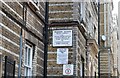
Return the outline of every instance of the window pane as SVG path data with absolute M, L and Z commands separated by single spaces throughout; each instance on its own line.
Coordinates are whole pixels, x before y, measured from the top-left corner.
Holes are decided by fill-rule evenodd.
M 28 76 L 28 69 L 29 68 L 25 67 L 25 76 Z
M 25 47 L 25 65 L 27 65 L 27 47 Z
M 32 76 L 32 72 L 31 68 L 27 69 L 29 70 L 29 76 Z
M 31 50 L 29 47 L 28 52 L 28 66 L 30 66 L 31 59 L 30 61 L 31 57 L 30 58 L 31 54 L 31 52 L 30 54 Z

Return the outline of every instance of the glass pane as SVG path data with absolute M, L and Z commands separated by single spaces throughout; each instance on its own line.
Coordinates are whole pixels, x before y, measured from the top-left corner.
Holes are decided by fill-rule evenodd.
M 27 72 L 26 76 L 29 76 L 29 72 L 27 67 L 26 70 L 27 68 L 26 74 Z
M 28 52 L 28 66 L 30 66 L 30 62 L 31 56 L 30 58 L 31 54 L 30 51 L 31 53 L 31 49 L 29 47 Z
M 29 68 L 25 67 L 25 76 L 28 76 L 28 69 Z
M 29 76 L 32 76 L 32 71 L 30 67 L 29 72 Z
M 27 65 L 27 47 L 25 47 L 25 65 Z
M 26 77 L 26 67 L 25 70 L 24 74 Z

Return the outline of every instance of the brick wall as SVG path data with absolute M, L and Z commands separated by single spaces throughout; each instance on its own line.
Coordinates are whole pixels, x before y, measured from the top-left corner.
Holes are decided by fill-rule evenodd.
M 0 6 L 1 10 L 0 14 L 2 15 L 2 22 L 0 22 L 0 26 L 3 28 L 1 28 L 0 29 L 2 29 L 2 33 L 0 33 L 0 38 L 2 38 L 2 46 L 0 46 L 0 49 L 2 53 L 4 59 L 4 56 L 8 56 L 14 58 L 12 59 L 16 61 L 16 70 L 15 74 L 17 77 L 18 71 L 19 58 L 20 46 L 20 31 L 22 27 L 23 34 L 22 32 L 23 42 L 23 48 L 22 69 L 22 76 L 24 76 L 24 48 L 26 41 L 26 40 L 34 44 L 35 46 L 33 62 L 33 76 L 43 76 L 43 65 L 44 59 L 43 61 L 44 51 L 43 36 L 43 32 L 44 22 L 43 24 L 44 19 L 44 15 L 45 7 L 44 2 L 41 2 L 39 8 L 42 9 L 40 12 L 41 13 L 43 17 L 36 15 L 36 13 L 35 9 L 31 8 L 31 6 L 34 7 L 36 6 L 31 5 L 34 3 L 31 3 L 27 2 L 26 5 L 27 6 L 26 9 L 26 27 L 24 26 L 23 19 L 23 7 L 22 2 L 6 2 L 2 1 L 2 6 Z M 4 69 L 4 65 L 3 63 L 3 67 Z M 4 70 L 5 69 L 1 70 L 4 71 Z
M 84 59 L 86 58 L 85 53 L 86 53 L 85 46 L 86 41 L 82 34 L 81 35 L 81 31 L 80 31 L 78 26 L 77 25 L 73 25 L 71 26 L 67 25 L 67 22 L 65 27 L 64 25 L 64 27 L 59 25 L 60 26 L 54 26 L 52 27 L 51 25 L 50 29 L 49 34 L 50 32 L 49 36 L 49 40 L 48 53 L 48 65 L 47 63 L 48 67 L 48 76 L 63 76 L 63 64 L 57 64 L 57 48 L 61 48 L 59 47 L 53 47 L 52 44 L 52 31 L 55 29 L 72 29 L 73 40 L 72 43 L 73 41 L 73 46 L 69 47 L 65 47 L 68 48 L 68 64 L 73 64 L 74 66 L 74 71 L 73 69 L 74 73 L 74 76 L 76 76 L 80 77 L 80 71 L 81 67 L 80 69 L 81 61 L 81 55 Z

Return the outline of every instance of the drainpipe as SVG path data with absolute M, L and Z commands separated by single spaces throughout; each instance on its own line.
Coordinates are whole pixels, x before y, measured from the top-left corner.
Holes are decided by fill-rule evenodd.
M 19 59 L 18 72 L 18 78 L 21 78 L 21 71 L 22 59 L 22 47 L 23 49 L 22 40 L 22 28 L 21 26 L 20 39 L 20 48 Z M 23 25 L 27 26 L 26 25 L 26 21 L 25 8 L 25 3 L 23 1 Z
M 107 14 L 106 7 L 106 0 L 104 0 L 104 34 L 106 37 L 106 19 L 107 21 L 106 16 L 106 12 Z M 106 40 L 104 43 L 104 47 L 106 47 Z
M 44 78 L 47 78 L 47 60 L 48 52 L 47 54 L 48 50 L 48 18 L 49 14 L 48 16 L 49 8 L 49 3 L 50 2 L 46 1 L 45 6 L 45 21 L 44 34 L 43 32 L 44 36 Z
M 21 27 L 20 39 L 20 51 L 19 56 L 19 60 L 18 73 L 18 78 L 21 78 L 21 67 L 22 55 L 22 29 Z
M 98 0 L 98 44 L 100 47 L 100 0 Z
M 100 50 L 98 53 L 98 78 L 100 78 Z
M 98 44 L 100 48 L 100 0 L 98 0 Z M 100 78 L 100 51 L 99 49 L 98 56 L 98 78 Z
M 110 50 L 109 48 L 108 51 L 108 78 L 111 78 L 111 67 L 110 63 L 111 65 L 111 60 L 109 59 L 111 59 L 110 55 L 111 57 Z

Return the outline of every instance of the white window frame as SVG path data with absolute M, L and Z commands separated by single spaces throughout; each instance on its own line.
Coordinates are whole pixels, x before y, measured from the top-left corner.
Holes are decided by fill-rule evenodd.
M 26 77 L 32 76 L 32 62 L 33 50 L 33 46 L 31 46 L 27 44 L 25 44 L 24 57 L 24 76 L 28 76 Z M 28 55 L 29 51 L 28 51 L 30 48 L 30 53 L 28 58 Z M 27 49 L 27 50 L 26 51 L 26 49 Z M 29 58 L 31 59 L 28 59 Z

